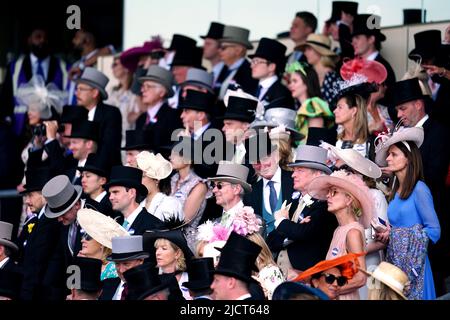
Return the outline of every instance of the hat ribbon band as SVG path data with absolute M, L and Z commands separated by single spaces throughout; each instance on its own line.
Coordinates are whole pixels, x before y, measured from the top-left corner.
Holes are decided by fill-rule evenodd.
M 326 164 L 325 164 L 321 162 L 310 160 L 296 160 L 293 164 L 300 164 L 304 163 L 305 164 L 310 163 L 317 164 L 327 167 Z
M 398 281 L 387 275 L 379 270 L 375 270 L 372 275 L 375 278 L 396 288 L 397 289 L 401 292 L 403 292 L 404 286 Z
M 311 41 L 307 41 L 306 44 L 312 44 L 322 47 L 326 49 L 331 50 L 331 47 L 326 45 L 326 44 L 321 43 L 316 41 L 310 40 Z
M 61 206 L 57 207 L 51 207 L 49 206 L 50 211 L 54 213 L 60 212 L 65 210 L 65 209 L 69 208 L 69 207 L 76 198 L 78 194 L 76 190 L 75 189 L 72 195 L 68 201 Z

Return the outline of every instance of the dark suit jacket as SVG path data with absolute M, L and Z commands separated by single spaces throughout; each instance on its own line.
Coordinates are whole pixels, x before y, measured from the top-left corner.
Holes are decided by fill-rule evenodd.
M 252 192 L 245 195 L 243 201 L 245 206 L 251 206 L 254 210 L 254 212 L 262 217 L 263 215 L 263 209 L 262 205 L 264 192 L 263 191 L 263 179 L 262 178 L 252 186 Z M 286 200 L 288 204 L 291 200 L 291 198 L 293 191 L 294 193 L 293 184 L 292 173 L 288 171 L 281 169 L 281 182 L 282 202 Z
M 102 102 L 97 105 L 93 121 L 99 123 L 100 129 L 100 137 L 98 146 L 97 155 L 103 159 L 109 159 L 111 165 L 120 165 L 121 164 L 121 150 L 120 152 L 122 137 L 122 118 L 119 108 L 105 104 Z
M 168 104 L 164 103 L 161 107 L 156 115 L 157 121 L 156 123 L 145 124 L 147 115 L 147 113 L 142 114 L 136 121 L 136 130 L 144 130 L 144 134 L 146 139 L 152 148 L 156 149 L 157 152 L 160 147 L 167 146 L 172 144 L 171 139 L 172 132 L 177 129 L 183 127 L 182 123 L 180 119 L 180 115 L 179 110 L 174 109 L 170 108 Z
M 432 109 L 429 115 L 435 120 L 450 129 L 450 81 L 444 78 L 440 78 L 440 86 L 435 100 L 432 105 Z
M 282 102 L 284 108 L 295 109 L 295 103 L 292 97 L 291 93 L 288 88 L 282 84 L 280 80 L 277 80 L 267 91 L 264 95 L 261 100 L 262 100 L 264 104 L 269 104 L 275 101 L 280 101 L 280 106 Z M 267 111 L 267 105 L 266 108 Z
M 48 155 L 48 165 L 51 171 L 55 175 L 64 174 L 68 176 L 70 181 L 72 181 L 75 175 L 78 164 L 78 160 L 74 159 L 72 154 L 66 155 L 64 149 L 60 146 L 58 141 L 56 139 L 44 145 L 44 149 Z M 42 149 L 30 153 L 30 159 L 40 158 L 42 154 Z
M 22 230 L 17 238 L 16 243 L 18 245 L 19 249 L 18 261 L 19 263 L 23 262 L 24 250 L 25 247 L 28 242 L 28 240 L 33 232 L 35 231 L 37 222 L 38 222 L 38 217 L 36 216 L 38 215 L 34 216 L 30 219 L 23 225 Z M 31 232 L 29 232 L 29 227 L 33 225 L 34 224 L 33 228 L 32 226 Z
M 244 92 L 255 92 L 258 86 L 258 80 L 252 78 L 252 74 L 250 64 L 247 60 L 244 60 L 244 61 L 238 69 L 236 73 L 233 78 L 234 81 L 241 87 Z
M 113 297 L 121 281 L 119 277 L 115 277 L 117 278 L 109 278 L 102 281 L 103 283 L 103 287 L 102 292 L 98 299 L 99 300 L 112 300 Z
M 107 193 L 103 199 L 99 202 L 96 201 L 87 196 L 86 195 L 85 202 L 85 207 L 89 208 L 91 205 L 94 209 L 94 210 L 98 211 L 109 217 L 113 218 L 116 222 L 122 225 L 122 224 L 124 220 L 123 216 L 120 212 L 112 210 L 112 206 L 109 200 L 109 193 Z
M 10 257 L 7 263 L 2 266 L 1 270 L 12 272 L 21 273 L 21 269 L 15 261 Z
M 294 268 L 303 271 L 311 267 L 320 261 L 325 259 L 328 250 L 335 230 L 338 225 L 335 216 L 327 211 L 327 203 L 325 202 L 316 200 L 310 207 L 305 206 L 303 213 L 304 217 L 311 216 L 311 222 L 301 224 L 293 222 L 287 219 L 283 220 L 273 232 L 269 234 L 267 242 L 273 253 L 278 253 L 282 249 L 283 240 L 287 238 L 294 241 L 286 247 L 290 261 Z M 295 203 L 291 206 L 290 216 L 291 218 L 298 204 L 298 198 Z
M 153 215 L 149 213 L 148 212 L 144 207 L 138 215 L 132 224 L 129 229 L 129 233 L 132 229 L 134 231 L 133 235 L 143 235 L 145 231 L 150 230 L 159 230 L 164 229 L 165 225 L 164 225 L 163 221 L 162 221 Z

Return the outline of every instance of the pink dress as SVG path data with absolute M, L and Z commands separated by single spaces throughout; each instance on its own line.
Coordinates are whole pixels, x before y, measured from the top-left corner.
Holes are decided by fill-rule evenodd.
M 351 229 L 356 229 L 360 231 L 363 243 L 365 243 L 365 231 L 362 225 L 358 222 L 353 222 L 343 226 L 338 226 L 334 233 L 326 258 L 326 260 L 330 260 L 347 254 L 346 240 L 347 234 Z M 356 288 L 354 292 L 342 295 L 339 295 L 338 300 L 360 300 L 358 289 Z

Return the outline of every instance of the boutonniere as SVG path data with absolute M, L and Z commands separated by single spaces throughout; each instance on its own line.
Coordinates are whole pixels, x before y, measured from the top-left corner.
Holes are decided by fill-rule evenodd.
M 30 234 L 32 231 L 35 225 L 35 223 L 31 223 L 29 224 L 28 225 L 28 233 Z
M 314 199 L 313 201 L 312 198 L 310 195 L 306 194 L 307 195 L 303 196 L 303 200 L 306 206 L 309 207 L 314 203 Z
M 135 230 L 131 228 L 128 230 L 128 234 L 130 235 L 134 235 L 135 231 Z
M 294 200 L 299 198 L 300 196 L 300 192 L 298 191 L 296 191 L 292 193 L 291 199 L 292 199 Z
M 158 120 L 157 117 L 154 117 L 150 119 L 150 122 L 153 123 L 157 123 Z

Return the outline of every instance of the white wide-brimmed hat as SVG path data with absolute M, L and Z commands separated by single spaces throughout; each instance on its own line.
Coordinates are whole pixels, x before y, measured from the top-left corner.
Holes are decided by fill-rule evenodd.
M 112 249 L 112 237 L 118 237 L 127 236 L 128 234 L 126 230 L 112 218 L 92 209 L 80 209 L 77 214 L 77 218 L 78 222 L 83 230 L 91 237 L 102 245 L 108 248 Z
M 378 179 L 382 174 L 381 170 L 375 163 L 368 159 L 362 156 L 360 153 L 353 149 L 341 149 L 334 146 L 326 142 L 322 142 L 321 147 L 327 149 L 333 153 L 337 157 L 350 167 L 356 171 L 363 175 L 374 179 Z
M 414 143 L 419 147 L 422 145 L 424 138 L 424 132 L 423 128 L 419 127 L 413 127 L 407 128 L 401 127 L 400 129 L 394 132 L 391 136 L 385 135 L 379 135 L 376 140 L 376 143 L 378 139 L 380 142 L 376 147 L 376 153 L 375 162 L 381 167 L 388 166 L 386 161 L 388 154 L 389 147 L 399 142 L 405 142 L 410 141 Z
M 360 268 L 362 272 L 380 281 L 396 292 L 398 294 L 404 299 L 407 300 L 406 296 L 404 294 L 405 287 L 409 284 L 409 280 L 407 274 L 402 270 L 398 267 L 390 263 L 382 261 L 376 268 L 372 273 L 367 271 Z
M 168 177 L 171 173 L 173 168 L 171 163 L 164 158 L 161 154 L 154 154 L 147 151 L 142 151 L 137 155 L 136 160 L 139 169 L 141 169 L 147 177 L 158 180 L 161 180 Z
M 321 200 L 326 200 L 329 189 L 333 186 L 343 189 L 361 203 L 362 214 L 359 218 L 360 223 L 366 228 L 370 227 L 370 222 L 374 216 L 374 202 L 370 194 L 369 189 L 358 175 L 347 172 L 343 170 L 333 172 L 330 176 L 324 175 L 314 178 L 310 183 L 307 188 L 308 193 L 314 198 Z

